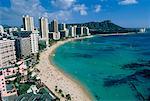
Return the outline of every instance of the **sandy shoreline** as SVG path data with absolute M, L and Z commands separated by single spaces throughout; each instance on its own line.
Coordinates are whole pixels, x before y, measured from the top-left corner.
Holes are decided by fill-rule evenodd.
M 60 101 L 65 101 L 65 100 L 60 94 L 55 91 L 55 86 L 57 86 L 58 90 L 60 89 L 62 90 L 64 95 L 68 94 L 72 95 L 71 96 L 72 101 L 91 101 L 92 99 L 91 95 L 89 94 L 87 90 L 82 87 L 82 85 L 81 85 L 76 81 L 68 75 L 64 73 L 52 64 L 50 60 L 49 59 L 50 54 L 52 56 L 53 56 L 53 52 L 54 52 L 56 48 L 63 44 L 67 43 L 67 42 L 79 39 L 89 38 L 93 36 L 88 36 L 86 37 L 82 37 L 78 38 L 68 39 L 64 41 L 59 41 L 55 44 L 53 45 L 45 51 L 40 54 L 40 59 L 39 64 L 36 65 L 36 68 L 39 69 L 40 73 L 39 72 L 39 77 L 40 77 L 42 82 L 51 90 L 52 90 L 53 93 L 61 98 Z

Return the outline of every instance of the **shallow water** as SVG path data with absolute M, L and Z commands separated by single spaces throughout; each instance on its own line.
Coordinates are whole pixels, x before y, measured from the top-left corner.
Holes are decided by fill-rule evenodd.
M 80 40 L 67 43 L 57 48 L 55 52 L 55 56 L 53 57 L 52 58 L 52 62 L 57 66 L 73 77 L 81 82 L 91 93 L 96 101 L 113 101 L 136 101 L 140 101 L 146 99 L 148 100 L 150 96 L 150 71 L 149 73 L 150 67 L 150 33 L 147 33 L 143 34 L 134 35 L 118 36 L 104 36 L 106 37 L 98 36 L 92 38 Z

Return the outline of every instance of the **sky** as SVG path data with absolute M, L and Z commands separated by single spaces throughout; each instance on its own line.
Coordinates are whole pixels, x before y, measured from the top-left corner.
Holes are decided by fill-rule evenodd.
M 150 27 L 150 0 L 0 0 L 0 24 L 4 24 L 14 26 L 18 26 L 22 25 L 22 16 L 25 15 L 29 15 L 34 17 L 34 21 L 36 26 L 38 26 L 38 19 L 43 16 L 48 18 L 49 22 L 55 18 L 57 18 L 60 24 L 61 23 L 78 23 L 94 21 L 99 21 L 110 20 L 115 23 L 123 27 L 131 28 L 142 27 Z

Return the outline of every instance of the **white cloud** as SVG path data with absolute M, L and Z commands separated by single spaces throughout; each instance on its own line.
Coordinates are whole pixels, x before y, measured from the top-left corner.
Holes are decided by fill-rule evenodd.
M 63 9 L 67 9 L 71 7 L 76 1 L 77 0 L 51 0 L 51 4 L 55 6 L 56 7 L 62 8 Z
M 137 4 L 139 2 L 136 0 L 123 0 L 118 3 L 121 5 L 126 5 Z
M 21 21 L 21 18 L 22 16 L 27 14 L 34 17 L 35 19 L 36 17 L 36 22 L 38 18 L 42 16 L 47 17 L 53 19 L 51 18 L 55 18 L 57 17 L 60 21 L 64 21 L 68 20 L 71 16 L 71 12 L 68 10 L 60 10 L 53 12 L 48 12 L 47 9 L 46 9 L 42 6 L 40 1 L 38 0 L 10 0 L 11 3 L 11 7 L 9 8 L 4 7 L 0 7 L 0 21 L 8 19 L 6 20 L 8 21 L 4 21 L 10 23 L 11 20 L 11 23 L 16 23 L 16 21 L 19 22 Z
M 101 5 L 95 5 L 94 9 L 95 7 L 94 12 L 96 12 L 97 13 L 101 11 Z
M 87 15 L 88 14 L 87 11 L 88 8 L 84 5 L 86 4 L 76 4 L 78 5 L 74 5 L 73 10 L 80 13 L 80 15 Z
M 51 0 L 51 4 L 56 7 L 62 10 L 69 10 L 77 12 L 81 13 L 79 14 L 81 15 L 87 15 L 87 6 L 86 8 L 85 4 L 76 4 L 76 1 L 78 0 Z
M 50 13 L 49 15 L 51 19 L 57 18 L 58 19 L 60 20 L 58 21 L 65 22 L 63 21 L 68 21 L 71 17 L 71 11 L 63 10 L 59 10 L 61 11 Z

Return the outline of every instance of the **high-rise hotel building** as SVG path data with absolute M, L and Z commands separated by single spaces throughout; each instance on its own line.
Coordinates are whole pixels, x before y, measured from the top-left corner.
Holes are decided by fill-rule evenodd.
M 47 47 L 48 45 L 49 41 L 48 43 L 49 39 L 49 34 L 48 36 L 49 32 L 48 23 L 48 19 L 43 17 L 42 16 L 39 20 L 40 24 L 40 34 L 42 39 L 46 40 Z
M 0 40 L 0 69 L 2 67 L 6 67 L 11 65 L 11 63 L 16 62 L 16 58 L 15 45 L 15 40 L 14 40 L 2 39 L 4 40 Z
M 60 38 L 60 32 L 58 30 L 58 22 L 55 18 L 51 23 L 50 26 L 51 24 L 50 28 L 50 32 L 51 31 L 53 35 L 53 39 L 55 40 L 59 40 Z
M 70 26 L 69 31 L 70 36 L 72 37 L 76 37 L 77 33 L 77 26 Z
M 38 43 L 39 39 L 39 37 L 38 33 L 34 32 L 30 35 L 31 39 L 31 53 L 36 54 L 34 53 L 38 53 L 39 49 Z
M 76 29 L 77 33 L 75 33 L 79 36 L 83 36 L 84 32 L 83 31 L 83 27 L 77 27 Z
M 34 22 L 33 17 L 31 17 L 28 15 L 24 16 L 23 17 L 23 26 L 25 31 L 33 31 L 34 29 Z
M 56 32 L 57 34 L 58 30 L 58 22 L 55 18 L 51 23 L 51 32 Z

